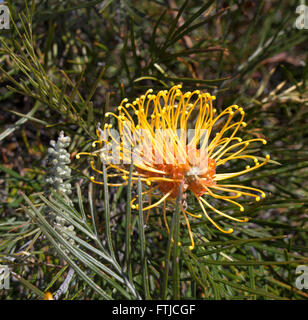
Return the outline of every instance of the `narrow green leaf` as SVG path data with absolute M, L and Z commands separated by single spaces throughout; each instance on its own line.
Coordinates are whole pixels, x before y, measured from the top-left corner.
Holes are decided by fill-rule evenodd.
M 144 224 L 143 210 L 142 199 L 142 187 L 140 177 L 138 177 L 138 202 L 139 224 L 139 234 L 141 251 L 141 255 L 142 277 L 143 287 L 145 294 L 145 299 L 149 300 L 151 298 L 149 289 L 148 274 L 147 260 L 146 253 L 146 242 L 144 230 L 145 225 Z

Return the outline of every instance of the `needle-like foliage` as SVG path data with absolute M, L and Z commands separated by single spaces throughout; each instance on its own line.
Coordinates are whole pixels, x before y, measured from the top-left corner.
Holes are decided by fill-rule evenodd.
M 26 1 L 6 1 L 11 17 L 10 30 L 0 30 L 0 83 L 0 265 L 9 265 L 11 279 L 10 288 L 0 291 L 1 299 L 191 299 L 308 299 L 307 291 L 296 284 L 296 267 L 307 264 L 308 144 L 307 30 L 297 28 L 297 1 L 156 1 L 101 0 L 87 1 Z M 210 177 L 214 179 L 228 177 L 228 184 L 245 186 L 251 197 L 236 197 L 236 205 L 230 201 L 221 201 L 217 191 L 205 185 L 201 200 L 194 187 L 184 189 L 186 178 L 176 182 L 174 190 L 159 190 L 172 195 L 170 203 L 155 191 L 151 200 L 147 193 L 156 176 L 136 174 L 136 163 L 130 163 L 122 171 L 109 174 L 109 167 L 102 157 L 76 159 L 77 154 L 92 154 L 97 128 L 120 128 L 118 117 L 124 115 L 123 98 L 132 101 L 151 89 L 153 93 L 166 92 L 180 84 L 183 92 L 208 93 L 208 98 L 216 95 L 215 106 L 217 116 L 225 111 L 226 106 L 241 106 L 227 111 L 226 117 L 245 114 L 245 125 L 238 125 L 236 136 L 243 141 L 268 142 L 250 145 L 245 152 L 246 158 L 253 160 L 258 170 L 247 169 L 242 177 L 229 174 L 243 170 L 240 154 L 215 153 L 226 141 L 222 136 L 212 140 L 213 157 L 220 166 Z M 48 157 L 50 140 L 56 140 L 61 132 L 72 140 L 54 151 L 65 156 L 59 170 L 66 170 L 63 174 L 65 188 L 53 187 L 56 167 L 50 167 Z M 234 219 L 227 219 L 221 214 L 215 215 L 215 223 L 222 230 L 234 229 L 232 233 L 224 233 L 214 227 L 210 219 L 187 219 L 202 213 L 199 205 L 213 209 Z M 186 126 L 201 128 L 201 124 L 208 123 L 215 127 L 214 120 L 190 122 L 185 118 L 186 106 L 182 118 Z M 57 228 L 49 212 L 71 230 Z M 205 102 L 203 107 L 193 106 L 197 117 L 207 108 Z M 141 125 L 150 123 L 151 112 L 148 119 L 139 117 Z M 217 118 L 217 132 L 224 127 Z M 245 208 L 246 221 L 240 208 Z M 63 295 L 56 294 L 65 286 Z M 199 175 L 191 167 L 188 172 Z M 158 111 L 151 114 L 160 118 Z M 170 123 L 177 117 L 169 117 Z M 233 141 L 241 146 L 241 140 Z

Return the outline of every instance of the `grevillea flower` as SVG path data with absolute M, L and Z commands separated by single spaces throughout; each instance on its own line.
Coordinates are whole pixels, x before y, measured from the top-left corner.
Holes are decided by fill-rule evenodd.
M 163 204 L 163 216 L 166 227 L 169 231 L 166 215 L 166 200 L 174 203 L 181 187 L 184 195 L 189 191 L 194 195 L 200 207 L 200 213 L 192 213 L 186 205 L 182 204 L 181 210 L 188 228 L 191 244 L 190 249 L 194 249 L 194 241 L 189 221 L 190 217 L 200 219 L 205 216 L 217 229 L 224 233 L 232 233 L 233 229 L 224 229 L 210 216 L 214 213 L 238 222 L 247 222 L 248 218 L 237 218 L 215 208 L 212 203 L 211 198 L 219 199 L 230 203 L 243 212 L 245 208 L 235 200 L 242 196 L 251 197 L 258 201 L 266 196 L 263 191 L 250 186 L 246 186 L 239 184 L 226 184 L 225 180 L 237 177 L 259 168 L 267 163 L 270 158 L 269 154 L 264 158 L 254 156 L 246 149 L 252 143 L 257 142 L 266 144 L 266 139 L 256 138 L 244 141 L 237 136 L 241 127 L 245 127 L 244 117 L 245 113 L 243 109 L 236 105 L 230 106 L 219 114 L 213 107 L 214 96 L 197 90 L 185 93 L 181 92 L 181 85 L 177 85 L 168 90 L 159 91 L 156 96 L 151 89 L 131 103 L 124 99 L 118 109 L 118 114 L 107 112 L 106 117 L 113 117 L 117 123 L 118 131 L 114 129 L 111 123 L 106 123 L 103 129 L 98 127 L 97 132 L 98 140 L 93 142 L 93 146 L 99 149 L 91 153 L 83 152 L 76 155 L 77 159 L 82 155 L 88 155 L 94 157 L 91 161 L 92 170 L 100 174 L 104 173 L 95 166 L 95 157 L 108 164 L 106 169 L 108 180 L 108 185 L 113 186 L 127 185 L 129 173 L 128 163 L 133 163 L 132 182 L 139 180 L 145 183 L 146 189 L 143 193 L 143 200 L 149 203 L 143 207 L 144 212 Z M 245 169 L 232 173 L 232 160 L 242 160 L 246 163 Z M 130 204 L 133 209 L 138 209 L 135 197 Z M 219 167 L 224 167 L 224 171 L 231 171 L 227 173 L 219 173 Z M 104 183 L 91 177 L 92 182 L 99 184 Z M 153 201 L 158 195 L 158 200 Z

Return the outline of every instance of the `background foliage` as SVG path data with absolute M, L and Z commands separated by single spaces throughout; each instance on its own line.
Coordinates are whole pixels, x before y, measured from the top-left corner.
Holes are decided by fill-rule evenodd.
M 307 264 L 308 145 L 307 50 L 308 30 L 295 28 L 297 1 L 206 1 L 150 0 L 144 1 L 114 0 L 76 1 L 36 0 L 30 3 L 7 1 L 13 21 L 10 30 L 1 30 L 0 117 L 0 216 L 0 261 L 11 268 L 11 288 L 0 292 L 1 299 L 42 299 L 46 290 L 55 293 L 67 277 L 70 268 L 76 271 L 63 299 L 308 299 L 307 291 L 294 287 L 296 266 Z M 197 242 L 195 251 L 188 251 L 189 241 L 184 222 L 176 208 L 168 208 L 172 234 L 183 242 L 181 247 L 172 246 L 171 236 L 165 231 L 159 210 L 153 210 L 145 228 L 142 212 L 133 211 L 126 205 L 134 195 L 141 193 L 142 185 L 130 185 L 126 188 L 103 188 L 91 184 L 87 178 L 90 174 L 87 162 L 73 159 L 78 151 L 90 150 L 97 122 L 104 123 L 104 113 L 116 108 L 124 97 L 133 98 L 152 88 L 156 91 L 182 82 L 185 92 L 197 87 L 217 95 L 216 108 L 220 109 L 235 103 L 245 108 L 247 126 L 242 132 L 242 137 L 264 137 L 269 143 L 258 152 L 261 157 L 268 153 L 274 161 L 244 178 L 240 183 L 249 183 L 266 191 L 267 197 L 259 203 L 243 201 L 250 221 L 244 224 L 232 223 L 233 235 L 220 234 L 207 220 L 196 221 L 191 225 Z M 70 145 L 72 194 L 68 202 L 64 195 L 45 192 L 46 157 L 50 139 L 56 139 L 62 129 L 72 140 Z M 47 206 L 74 227 L 73 246 L 47 221 L 43 212 Z M 231 222 L 217 219 L 227 228 Z M 194 207 L 193 200 L 188 199 L 189 206 Z

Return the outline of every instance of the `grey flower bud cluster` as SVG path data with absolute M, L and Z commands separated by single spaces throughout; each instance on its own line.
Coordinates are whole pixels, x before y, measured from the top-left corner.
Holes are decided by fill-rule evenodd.
M 69 146 L 71 140 L 70 137 L 65 137 L 62 130 L 56 143 L 54 140 L 49 141 L 51 146 L 48 150 L 48 160 L 49 167 L 47 171 L 46 182 L 46 188 L 52 188 L 53 190 L 60 191 L 66 195 L 69 195 L 71 192 L 71 184 L 65 181 L 70 178 L 71 170 L 68 165 L 70 162 L 70 155 L 65 148 Z
M 49 196 L 51 190 L 64 194 L 64 196 L 68 196 L 72 193 L 71 188 L 71 184 L 66 181 L 71 177 L 71 170 L 68 165 L 70 164 L 70 155 L 66 149 L 69 145 L 71 141 L 70 137 L 64 136 L 64 132 L 62 130 L 59 136 L 57 142 L 53 140 L 50 141 L 50 146 L 52 146 L 48 148 L 48 156 L 47 163 L 48 167 L 45 180 L 46 181 L 45 192 Z M 53 226 L 60 232 L 63 237 L 73 245 L 75 245 L 75 241 L 67 234 L 63 231 L 65 231 L 70 234 L 75 235 L 74 226 L 68 225 L 66 220 L 55 212 L 49 208 L 46 208 L 45 213 L 46 217 Z M 68 204 L 72 204 L 71 200 L 67 199 Z M 64 215 L 66 213 L 63 211 Z

